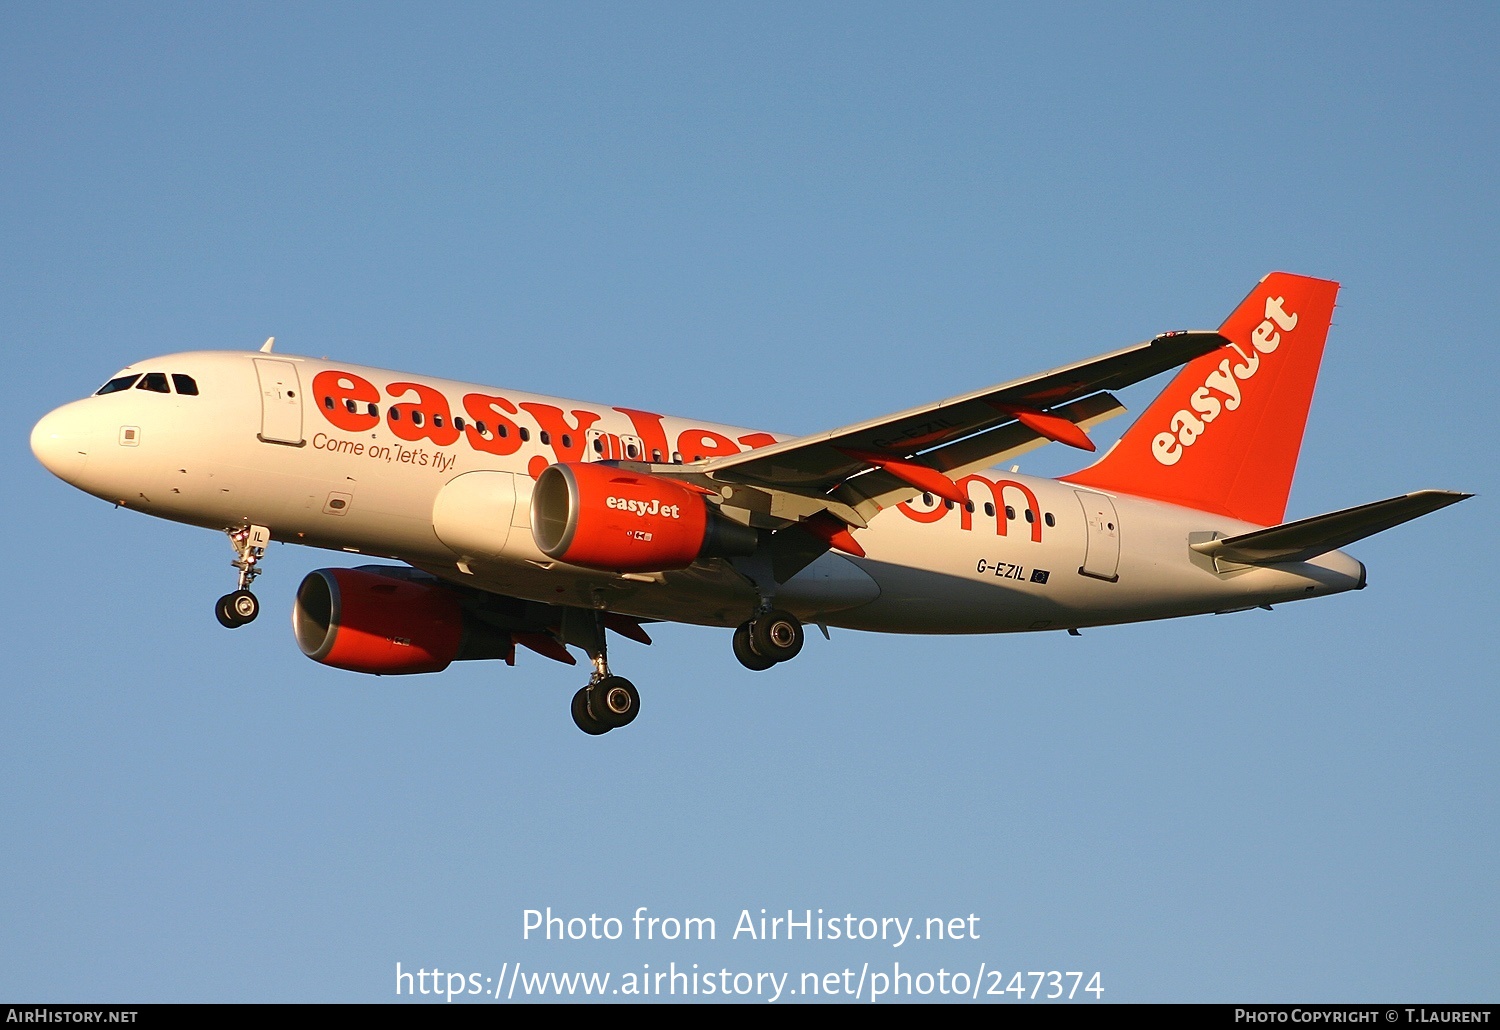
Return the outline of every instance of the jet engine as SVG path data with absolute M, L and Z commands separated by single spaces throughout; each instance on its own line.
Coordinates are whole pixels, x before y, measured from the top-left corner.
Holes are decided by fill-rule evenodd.
M 512 645 L 508 635 L 481 625 L 467 625 L 457 594 L 430 580 L 417 579 L 422 574 L 395 567 L 374 566 L 354 569 L 319 569 L 308 574 L 299 587 L 293 610 L 293 626 L 298 645 L 305 655 L 320 663 L 345 670 L 382 675 L 440 672 L 455 660 L 469 658 L 504 658 Z
M 531 527 L 536 544 L 548 557 L 582 567 L 619 572 L 653 572 L 685 568 L 700 558 L 751 555 L 758 537 L 753 529 L 725 519 L 710 507 L 703 491 L 675 480 L 603 464 L 562 463 L 549 466 L 538 479 L 532 496 Z

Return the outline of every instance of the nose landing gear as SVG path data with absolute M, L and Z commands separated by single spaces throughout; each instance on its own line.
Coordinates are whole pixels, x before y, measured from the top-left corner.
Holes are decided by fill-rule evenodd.
M 804 633 L 800 620 L 786 610 L 772 609 L 758 614 L 752 619 L 740 625 L 735 631 L 732 642 L 734 654 L 741 664 L 753 671 L 763 671 L 795 657 L 800 651 L 804 642 Z
M 271 536 L 269 530 L 262 526 L 242 526 L 225 529 L 236 552 L 236 560 L 231 563 L 239 572 L 238 589 L 222 597 L 216 602 L 215 613 L 219 623 L 229 629 L 237 628 L 252 621 L 258 616 L 260 608 L 258 600 L 248 588 L 262 571 L 257 564 L 263 557 Z

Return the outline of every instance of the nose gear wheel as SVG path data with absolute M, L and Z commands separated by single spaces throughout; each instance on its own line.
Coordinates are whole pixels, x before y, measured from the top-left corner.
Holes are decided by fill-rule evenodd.
M 237 628 L 254 620 L 259 614 L 259 603 L 254 594 L 247 590 L 237 590 L 220 598 L 216 605 L 216 615 L 220 623 L 227 628 Z
M 235 550 L 236 558 L 230 565 L 238 570 L 238 588 L 216 601 L 215 614 L 221 625 L 231 629 L 240 627 L 256 619 L 260 610 L 259 601 L 248 588 L 263 570 L 257 564 L 263 557 L 270 538 L 270 531 L 264 526 L 241 526 L 225 529 Z

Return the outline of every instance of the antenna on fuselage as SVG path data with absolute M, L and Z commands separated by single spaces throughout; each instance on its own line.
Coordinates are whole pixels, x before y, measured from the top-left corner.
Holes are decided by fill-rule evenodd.
M 260 352 L 267 353 L 273 352 L 272 351 L 275 339 L 273 335 L 272 337 L 268 337 L 264 344 L 260 348 Z

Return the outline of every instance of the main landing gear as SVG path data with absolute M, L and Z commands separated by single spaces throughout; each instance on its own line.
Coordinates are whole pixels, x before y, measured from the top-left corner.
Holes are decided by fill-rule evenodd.
M 760 613 L 737 628 L 733 634 L 732 645 L 735 656 L 745 667 L 754 671 L 763 671 L 795 657 L 801 650 L 804 640 L 802 624 L 794 615 L 783 610 L 771 609 Z
M 261 525 L 226 529 L 236 553 L 236 560 L 230 564 L 239 571 L 238 589 L 222 597 L 216 602 L 215 613 L 219 623 L 229 629 L 237 628 L 254 620 L 259 614 L 260 606 L 257 598 L 248 588 L 262 571 L 257 564 L 263 557 L 270 538 L 269 530 Z
M 595 668 L 589 684 L 576 692 L 572 699 L 571 714 L 579 729 L 590 735 L 600 735 L 629 724 L 639 714 L 640 698 L 635 686 L 627 679 L 611 674 L 608 667 L 605 619 L 604 611 L 597 611 L 593 613 L 593 630 L 584 646 Z

